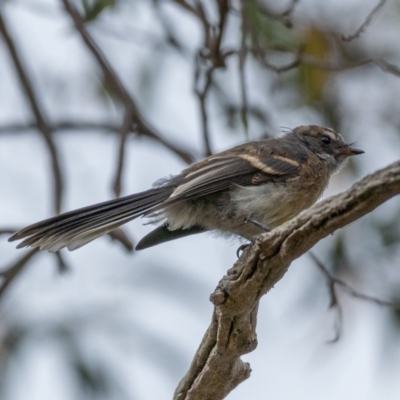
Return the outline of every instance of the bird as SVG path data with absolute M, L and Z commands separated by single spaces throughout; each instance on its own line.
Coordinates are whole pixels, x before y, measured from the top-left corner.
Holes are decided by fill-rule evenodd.
M 281 137 L 264 139 L 243 144 L 210 156 L 190 166 L 177 175 L 158 180 L 149 190 L 70 211 L 23 228 L 10 237 L 9 241 L 22 240 L 16 248 L 31 247 L 56 252 L 65 247 L 72 251 L 138 217 L 147 217 L 151 223 L 159 223 L 158 227 L 142 238 L 136 246 L 136 250 L 142 250 L 168 241 L 203 232 L 211 231 L 226 237 L 237 237 L 252 241 L 264 231 L 276 228 L 316 202 L 322 195 L 332 175 L 338 172 L 348 158 L 365 152 L 346 142 L 342 135 L 329 128 L 316 125 L 304 125 L 289 130 Z

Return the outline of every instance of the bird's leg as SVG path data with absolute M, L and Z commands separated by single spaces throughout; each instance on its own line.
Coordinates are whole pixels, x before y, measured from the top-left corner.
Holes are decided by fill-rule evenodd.
M 270 232 L 270 229 L 266 226 L 258 221 L 251 218 L 246 218 L 245 221 L 245 223 L 249 222 L 256 226 L 265 232 Z
M 246 218 L 244 221 L 244 223 L 251 223 L 259 228 L 265 232 L 270 232 L 270 229 L 266 226 L 258 221 L 251 218 Z M 238 248 L 236 253 L 238 258 L 240 257 L 240 252 L 242 252 L 248 247 L 254 244 L 254 240 L 249 243 L 243 244 Z

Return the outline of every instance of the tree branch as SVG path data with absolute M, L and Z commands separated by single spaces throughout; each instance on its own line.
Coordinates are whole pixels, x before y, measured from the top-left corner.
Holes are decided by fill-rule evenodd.
M 55 212 L 58 213 L 61 211 L 63 191 L 63 182 L 58 152 L 52 136 L 52 131 L 51 126 L 47 120 L 45 113 L 41 106 L 25 67 L 19 55 L 13 39 L 4 20 L 1 11 L 0 13 L 0 32 L 3 36 L 4 40 L 9 51 L 22 87 L 24 91 L 36 120 L 36 127 L 42 135 L 48 148 L 52 163 L 52 168 L 54 184 L 54 200 Z
M 101 50 L 87 30 L 83 19 L 74 6 L 69 0 L 62 0 L 65 9 L 71 18 L 76 28 L 85 44 L 91 52 L 102 70 L 104 75 L 111 83 L 124 107 L 125 111 L 123 126 L 120 130 L 121 134 L 121 140 L 118 153 L 118 161 L 113 186 L 116 196 L 119 196 L 121 189 L 122 173 L 124 161 L 126 138 L 127 134 L 132 129 L 139 134 L 149 137 L 156 140 L 172 151 L 187 163 L 192 163 L 195 159 L 190 153 L 169 142 L 158 133 L 144 118 L 138 108 L 133 98 L 125 87 Z
M 86 121 L 72 120 L 61 120 L 52 124 L 51 128 L 53 133 L 61 131 L 78 131 L 82 130 L 95 131 L 103 130 L 109 133 L 114 133 L 118 132 L 121 128 L 119 125 L 111 123 L 105 122 Z M 8 134 L 23 133 L 30 130 L 34 129 L 38 129 L 38 124 L 34 121 L 30 122 L 23 123 L 19 122 L 16 122 L 0 125 L 0 134 Z
M 329 342 L 335 342 L 339 340 L 341 335 L 342 319 L 342 308 L 338 298 L 336 287 L 340 286 L 350 296 L 382 306 L 389 307 L 400 310 L 400 303 L 386 301 L 360 292 L 351 287 L 344 281 L 332 275 L 325 266 L 312 251 L 308 253 L 325 277 L 328 285 L 330 300 L 329 308 L 334 308 L 337 313 L 337 323 L 335 329 L 335 335 Z
M 342 35 L 342 40 L 349 42 L 359 37 L 366 27 L 371 23 L 373 18 L 384 5 L 386 2 L 386 0 L 380 0 L 379 2 L 372 10 L 368 15 L 365 20 L 354 33 L 354 34 L 346 36 Z
M 270 290 L 285 274 L 293 260 L 299 257 L 326 236 L 365 215 L 392 197 L 400 193 L 400 161 L 362 179 L 345 192 L 327 199 L 302 212 L 298 216 L 270 232 L 261 235 L 252 246 L 246 249 L 241 257 L 222 279 L 211 296 L 211 300 L 215 306 L 212 320 L 187 374 L 182 380 L 175 392 L 174 399 L 178 400 L 211 399 L 222 399 L 241 382 L 249 377 L 251 371 L 249 365 L 241 361 L 240 356 L 253 350 L 257 347 L 256 325 L 257 309 L 260 298 Z
M 0 272 L 0 277 L 1 281 L 0 286 L 0 299 L 6 290 L 9 286 L 14 280 L 24 269 L 28 265 L 30 260 L 39 252 L 38 247 L 29 251 L 15 262 L 13 265 L 1 271 Z

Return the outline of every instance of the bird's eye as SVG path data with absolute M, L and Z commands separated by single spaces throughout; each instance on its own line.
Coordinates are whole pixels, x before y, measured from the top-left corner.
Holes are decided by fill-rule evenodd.
M 331 142 L 331 138 L 327 136 L 323 136 L 321 140 L 324 145 L 329 145 Z

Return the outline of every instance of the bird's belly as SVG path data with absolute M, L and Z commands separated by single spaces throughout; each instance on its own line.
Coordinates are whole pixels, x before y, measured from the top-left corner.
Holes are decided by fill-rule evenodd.
M 282 224 L 313 204 L 322 192 L 314 190 L 305 191 L 292 184 L 289 189 L 284 183 L 269 183 L 265 185 L 246 187 L 239 186 L 229 192 L 220 195 L 210 196 L 200 200 L 183 202 L 166 208 L 159 219 L 166 219 L 171 230 L 180 229 L 187 229 L 195 225 L 201 226 L 208 230 L 216 231 L 228 236 L 232 234 L 241 236 L 250 239 L 262 233 L 261 229 L 250 223 L 246 223 L 246 219 L 251 218 L 256 220 L 271 229 Z
M 320 192 L 310 191 L 306 192 L 299 190 L 293 185 L 291 189 L 280 183 L 270 184 L 253 187 L 239 187 L 232 192 L 231 197 L 235 206 L 235 216 L 238 221 L 247 218 L 252 218 L 260 222 L 271 229 L 276 227 L 287 221 L 295 216 L 300 212 L 315 203 L 320 195 Z M 254 230 L 249 227 L 244 227 L 240 229 L 249 233 L 241 235 L 247 237 L 251 234 L 256 234 L 261 233 L 259 229 Z

